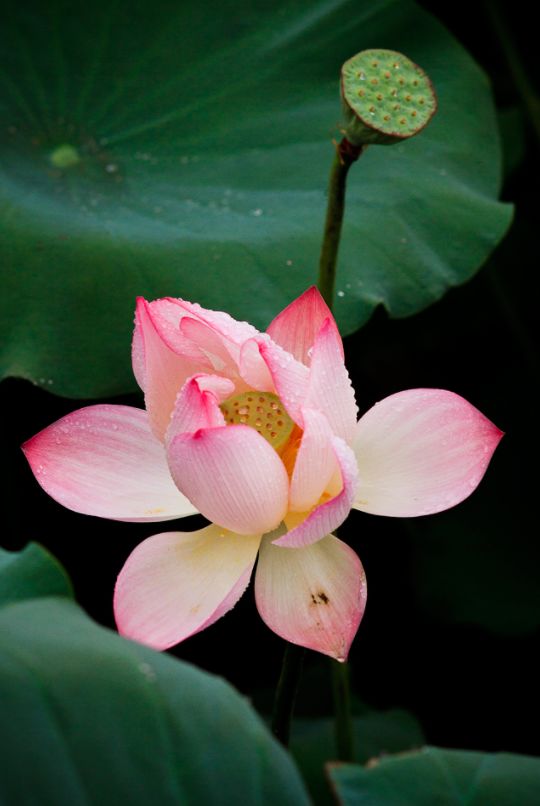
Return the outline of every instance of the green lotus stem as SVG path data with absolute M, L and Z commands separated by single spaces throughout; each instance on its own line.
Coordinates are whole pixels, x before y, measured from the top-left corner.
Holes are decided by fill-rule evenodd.
M 304 657 L 305 649 L 291 643 L 287 643 L 282 664 L 281 672 L 275 696 L 272 724 L 272 731 L 281 744 L 288 748 L 293 710 L 299 686 Z
M 349 667 L 347 663 L 332 661 L 332 677 L 334 701 L 335 719 L 334 729 L 338 761 L 346 762 L 354 760 L 354 737 L 350 694 Z
M 327 208 L 323 240 L 320 257 L 318 287 L 327 305 L 332 309 L 334 297 L 336 267 L 345 205 L 346 183 L 347 175 L 351 166 L 358 158 L 363 151 L 363 147 L 352 146 L 345 137 L 336 148 L 336 152 L 330 173 Z

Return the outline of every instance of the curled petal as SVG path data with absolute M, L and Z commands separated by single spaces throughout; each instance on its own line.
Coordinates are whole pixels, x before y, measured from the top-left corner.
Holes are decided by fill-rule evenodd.
M 178 487 L 195 505 L 199 505 L 201 513 L 210 520 L 232 531 L 242 534 L 260 534 L 276 528 L 283 518 L 287 509 L 288 491 L 288 477 L 282 461 L 265 439 L 252 428 L 242 425 L 230 425 L 222 428 L 201 429 L 193 434 L 180 434 L 171 441 L 168 453 L 169 464 L 172 475 Z
M 279 313 L 268 327 L 267 332 L 275 343 L 294 356 L 296 360 L 308 366 L 311 361 L 311 349 L 318 333 L 325 320 L 329 321 L 335 332 L 336 340 L 340 344 L 341 357 L 343 361 L 343 347 L 337 326 L 330 310 L 316 287 L 312 286 Z
M 145 392 L 145 402 L 152 429 L 158 439 L 163 439 L 166 431 L 178 392 L 188 377 L 202 370 L 212 370 L 212 365 L 206 356 L 195 348 L 174 326 L 166 299 L 151 303 L 139 298 L 137 302 L 135 332 L 133 340 L 133 365 L 138 379 L 142 380 Z
M 247 387 L 253 389 L 264 392 L 274 392 L 275 389 L 271 374 L 260 352 L 259 345 L 256 339 L 248 339 L 241 348 L 239 364 L 239 372 Z
M 289 642 L 315 650 L 341 661 L 345 661 L 364 612 L 367 592 L 364 570 L 358 557 L 350 547 L 332 535 L 328 535 L 313 545 L 301 548 L 281 548 L 272 542 L 272 536 L 268 535 L 262 540 L 255 582 L 255 592 L 257 607 L 262 618 L 273 631 Z
M 233 360 L 230 353 L 227 348 L 227 344 L 223 338 L 214 330 L 206 324 L 189 316 L 185 316 L 181 321 L 180 326 L 180 332 L 192 341 L 201 350 L 211 363 L 214 370 L 221 372 L 225 375 L 237 375 L 237 370 L 236 364 Z
M 357 458 L 361 483 L 354 505 L 356 509 L 375 514 L 399 517 L 409 517 L 434 513 L 450 508 L 468 497 L 478 485 L 503 433 L 477 409 L 457 394 L 439 389 L 413 389 L 398 393 L 386 398 L 369 410 L 359 421 L 353 447 Z
M 324 413 L 334 433 L 350 444 L 354 438 L 358 411 L 351 382 L 343 360 L 341 339 L 332 320 L 326 319 L 315 340 L 312 352 L 309 380 L 304 405 Z
M 318 411 L 304 408 L 302 412 L 304 428 L 291 479 L 290 489 L 289 508 L 294 511 L 305 512 L 315 506 L 323 494 L 336 470 L 337 464 L 332 441 L 332 432 L 325 416 Z
M 23 445 L 23 450 L 39 483 L 50 496 L 67 508 L 85 514 L 125 521 L 162 521 L 194 514 L 198 511 L 178 490 L 171 479 L 163 446 L 150 431 L 146 412 L 132 407 L 113 405 L 95 405 L 72 412 L 39 433 Z
M 245 341 L 258 335 L 258 331 L 253 326 L 246 322 L 236 320 L 225 312 L 206 309 L 196 303 L 192 303 L 179 299 L 169 298 L 170 302 L 175 304 L 184 314 L 209 326 L 221 339 L 228 352 L 236 364 L 238 363 L 240 348 Z
M 299 426 L 303 427 L 301 409 L 307 392 L 309 373 L 308 368 L 298 361 L 290 354 L 276 344 L 268 336 L 259 336 L 257 341 L 261 355 L 269 371 L 276 393 L 283 403 L 289 415 Z
M 188 533 L 178 532 L 158 534 L 142 542 L 131 554 L 119 575 L 115 588 L 114 609 L 119 632 L 125 636 L 160 650 L 165 649 L 204 629 L 232 608 L 247 587 L 260 543 L 260 536 L 235 534 L 211 525 L 201 530 Z
M 344 441 L 336 437 L 332 437 L 332 446 L 341 476 L 341 490 L 334 497 L 316 507 L 297 525 L 280 538 L 274 540 L 275 545 L 286 547 L 300 547 L 309 545 L 318 541 L 335 529 L 343 522 L 348 515 L 355 497 L 358 484 L 358 471 L 354 454 Z
M 225 426 L 225 419 L 218 405 L 234 392 L 235 387 L 233 382 L 226 378 L 214 375 L 204 375 L 200 374 L 187 380 L 177 397 L 169 425 L 166 434 L 166 445 L 179 433 L 193 433 L 202 428 Z
M 137 322 L 139 313 L 145 313 L 150 320 L 153 327 L 165 345 L 175 354 L 181 355 L 195 363 L 205 363 L 205 355 L 194 342 L 181 331 L 181 323 L 186 314 L 183 309 L 179 307 L 176 300 L 169 298 L 163 298 L 148 302 L 142 298 L 137 298 L 136 327 L 142 325 L 141 332 L 144 337 L 146 322 Z

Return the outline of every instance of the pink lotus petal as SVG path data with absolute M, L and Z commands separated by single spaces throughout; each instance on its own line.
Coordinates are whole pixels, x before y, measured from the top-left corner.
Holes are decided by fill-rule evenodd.
M 334 433 L 350 444 L 355 434 L 358 410 L 356 405 L 354 391 L 347 371 L 343 362 L 341 340 L 332 320 L 326 319 L 317 336 L 312 349 L 311 364 L 308 387 L 304 405 L 321 411 L 325 414 Z
M 307 392 L 309 373 L 308 368 L 298 361 L 290 354 L 277 345 L 267 336 L 259 336 L 257 340 L 260 352 L 270 373 L 276 393 L 283 403 L 289 415 L 299 426 L 303 427 L 301 408 Z
M 90 515 L 125 521 L 151 522 L 168 520 L 194 514 L 198 511 L 176 488 L 170 476 L 163 447 L 150 431 L 146 412 L 132 407 L 113 405 L 95 405 L 72 412 L 45 429 L 24 444 L 23 450 L 39 483 L 50 496 L 68 509 Z
M 175 437 L 170 444 L 168 454 L 170 470 L 178 487 L 190 500 L 199 505 L 201 513 L 210 520 L 232 531 L 242 534 L 260 534 L 274 529 L 282 520 L 287 510 L 288 492 L 288 477 L 283 463 L 276 452 L 255 429 L 242 425 L 230 425 L 222 428 L 202 429 L 191 435 L 181 434 Z
M 125 636 L 160 650 L 167 649 L 208 626 L 231 609 L 247 587 L 260 543 L 260 536 L 233 534 L 213 525 L 198 531 L 162 533 L 148 538 L 133 551 L 119 575 L 115 589 L 114 608 L 119 632 Z
M 358 471 L 355 457 L 353 452 L 344 441 L 337 437 L 332 437 L 332 444 L 342 477 L 342 488 L 340 492 L 328 501 L 314 508 L 300 524 L 275 541 L 274 545 L 286 547 L 300 547 L 309 545 L 321 539 L 339 526 L 349 514 L 358 486 Z
M 292 475 L 290 486 L 289 509 L 298 512 L 306 512 L 316 505 L 327 487 L 337 467 L 336 457 L 332 443 L 332 432 L 325 416 L 321 412 L 304 408 L 302 412 L 304 424 L 304 429 Z
M 375 514 L 399 517 L 409 517 L 430 514 L 450 508 L 468 497 L 478 485 L 503 433 L 478 410 L 457 394 L 439 389 L 412 389 L 395 394 L 379 402 L 359 420 L 354 445 L 361 482 L 354 504 L 356 509 Z
M 330 310 L 316 287 L 312 286 L 290 304 L 272 321 L 267 330 L 272 339 L 276 343 L 302 363 L 309 366 L 311 359 L 311 349 L 318 333 L 325 320 L 329 320 L 341 349 L 341 357 L 343 361 L 343 347 L 337 326 Z
M 164 312 L 169 310 L 165 306 L 139 299 L 137 303 L 136 326 L 133 344 L 133 364 L 144 383 L 146 407 L 153 432 L 159 439 L 163 439 L 172 413 L 177 394 L 188 377 L 202 370 L 213 369 L 210 361 L 201 353 L 199 359 L 193 352 L 187 355 L 174 351 L 181 348 L 180 339 L 189 346 L 190 342 L 170 325 L 165 326 Z M 144 370 L 140 369 L 144 360 Z
M 166 434 L 166 446 L 179 433 L 193 433 L 202 428 L 225 426 L 225 419 L 218 405 L 232 394 L 235 388 L 234 383 L 228 379 L 219 376 L 200 374 L 187 380 L 177 397 L 173 413 Z
M 142 330 L 141 315 L 141 308 L 144 304 L 143 298 L 137 300 L 137 304 L 135 313 L 131 352 L 132 356 L 132 366 L 134 375 L 140 388 L 144 392 L 146 385 L 146 364 L 144 338 Z
M 326 654 L 340 661 L 345 661 L 364 612 L 367 593 L 364 571 L 358 557 L 350 547 L 330 534 L 315 544 L 302 548 L 279 548 L 269 535 L 262 540 L 255 582 L 255 594 L 258 611 L 265 622 L 273 631 L 289 642 Z

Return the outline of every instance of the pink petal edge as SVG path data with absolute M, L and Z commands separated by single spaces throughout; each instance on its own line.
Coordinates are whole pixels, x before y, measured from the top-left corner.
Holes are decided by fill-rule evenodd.
M 328 319 L 335 332 L 340 345 L 342 361 L 343 359 L 343 345 L 333 315 L 316 287 L 311 286 L 277 315 L 268 327 L 267 332 L 275 343 L 294 356 L 297 361 L 309 366 L 311 358 L 310 352 L 316 337 L 324 321 Z
M 72 412 L 46 428 L 25 443 L 22 447 L 33 472 L 43 489 L 54 499 L 67 508 L 80 513 L 117 520 L 151 522 L 168 520 L 198 513 L 196 509 L 176 488 L 168 470 L 164 448 L 151 432 L 145 411 L 127 406 L 99 404 Z
M 294 549 L 280 548 L 269 534 L 262 540 L 255 580 L 255 594 L 258 611 L 268 627 L 287 641 L 322 653 L 341 661 L 345 661 L 364 612 L 367 594 L 365 575 L 359 558 L 351 548 L 330 534 L 311 546 Z

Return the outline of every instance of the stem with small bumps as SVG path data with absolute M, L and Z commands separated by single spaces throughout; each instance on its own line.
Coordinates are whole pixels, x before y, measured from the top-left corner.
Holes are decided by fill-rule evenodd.
M 333 306 L 337 260 L 345 205 L 346 181 L 350 167 L 359 157 L 365 147 L 354 146 L 344 137 L 336 148 L 336 152 L 330 173 L 326 219 L 320 258 L 319 269 L 318 287 L 330 310 Z

